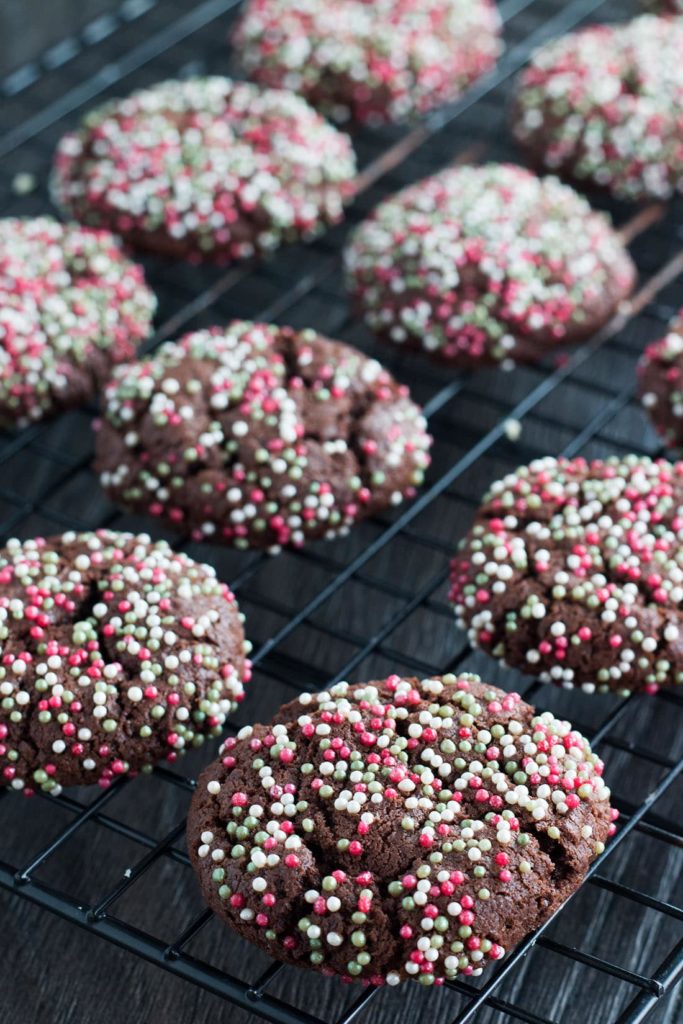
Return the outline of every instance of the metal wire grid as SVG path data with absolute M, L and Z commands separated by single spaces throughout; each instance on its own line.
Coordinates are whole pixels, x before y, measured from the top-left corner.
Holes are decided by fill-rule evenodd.
M 85 48 L 95 45 L 108 37 L 123 25 L 140 17 L 148 11 L 159 0 L 124 0 L 116 11 L 103 13 L 89 22 L 76 34 L 62 38 L 54 45 L 50 46 L 35 59 L 20 66 L 0 80 L 0 95 L 12 97 L 28 88 L 38 80 L 42 74 L 59 68 L 83 52 Z
M 641 271 L 642 289 L 602 332 L 559 365 L 517 370 L 514 375 L 449 376 L 423 362 L 383 350 L 378 355 L 422 397 L 435 439 L 435 463 L 426 488 L 409 507 L 358 527 L 347 540 L 284 553 L 276 559 L 189 547 L 193 553 L 214 562 L 238 592 L 255 645 L 256 676 L 241 720 L 264 718 L 290 691 L 395 670 L 425 674 L 478 666 L 495 682 L 499 671 L 473 653 L 453 628 L 444 593 L 448 558 L 485 484 L 500 472 L 549 451 L 577 454 L 657 450 L 635 405 L 633 366 L 644 339 L 660 334 L 677 301 L 673 282 L 683 270 L 683 250 L 676 212 L 651 205 L 626 221 L 623 209 L 614 211 Z M 182 845 L 184 817 L 159 838 L 121 813 L 149 783 L 122 780 L 94 797 L 89 790 L 49 798 L 70 820 L 24 860 L 12 855 L 12 832 L 3 834 L 0 885 L 270 1021 L 322 1024 L 324 1020 L 286 998 L 290 970 L 273 963 L 249 981 L 188 951 L 213 920 L 209 911 L 201 911 L 167 942 L 134 925 L 132 916 L 117 911 L 159 865 L 169 861 L 188 874 L 189 861 Z M 9 172 L 0 190 L 3 210 L 32 213 L 45 208 L 44 192 L 18 202 L 5 183 L 27 165 L 44 176 L 53 146 L 69 115 L 124 80 L 122 92 L 180 69 L 221 69 L 224 16 L 237 0 L 209 0 L 188 12 L 165 3 L 140 20 L 144 40 L 108 59 L 118 33 L 93 50 L 95 73 L 84 79 L 79 55 L 43 84 L 51 102 L 41 101 L 41 80 L 15 90 L 22 105 L 11 108 L 0 148 Z M 357 221 L 380 196 L 452 159 L 506 156 L 502 109 L 509 81 L 538 42 L 575 26 L 588 16 L 621 13 L 603 0 L 502 0 L 509 46 L 499 68 L 455 105 L 407 133 L 391 129 L 356 139 L 363 166 L 350 222 Z M 225 271 L 147 266 L 165 318 L 148 347 L 184 329 L 240 315 L 315 326 L 374 351 L 372 341 L 349 317 L 339 280 L 339 253 L 346 227 L 333 230 L 312 247 L 287 250 L 266 267 L 240 266 Z M 610 877 L 609 866 L 638 834 L 675 850 L 683 846 L 683 822 L 654 809 L 667 802 L 676 810 L 675 785 L 683 764 L 654 743 L 647 716 L 661 712 L 679 727 L 683 724 L 683 697 L 671 692 L 651 698 L 573 700 L 514 674 L 513 683 L 527 699 L 565 710 L 606 757 L 649 766 L 644 791 L 617 797 L 622 816 L 619 833 L 590 871 L 587 890 L 617 898 L 680 926 L 682 904 Z M 34 427 L 0 442 L 0 534 L 54 532 L 67 527 L 147 526 L 117 512 L 97 491 L 88 470 L 91 452 L 87 420 L 92 411 Z M 613 1021 L 624 1024 L 643 1021 L 683 973 L 683 941 L 679 927 L 665 929 L 667 952 L 650 970 L 621 967 L 616 956 L 598 955 L 568 939 L 552 937 L 550 921 L 478 982 L 452 981 L 444 1018 L 455 1023 L 490 1018 L 553 1024 L 553 1018 L 527 1009 L 520 998 L 504 996 L 532 948 L 545 950 L 577 965 L 577 991 L 589 970 L 620 985 Z M 134 845 L 139 857 L 121 879 L 91 899 L 42 880 L 41 873 L 91 827 Z M 385 990 L 353 990 L 335 1024 L 348 1024 L 370 1007 L 378 1013 Z M 413 638 L 423 615 L 449 640 L 448 650 L 436 658 Z M 158 766 L 153 778 L 161 792 L 191 794 L 193 782 L 178 771 Z M 511 420 L 522 425 L 521 440 L 509 441 Z M 32 806 L 39 815 L 46 804 L 41 799 Z M 1 798 L 0 813 L 15 800 Z M 330 661 L 329 648 L 344 653 Z

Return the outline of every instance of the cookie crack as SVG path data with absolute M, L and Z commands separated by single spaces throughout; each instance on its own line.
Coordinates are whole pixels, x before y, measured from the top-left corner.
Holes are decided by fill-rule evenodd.
M 102 531 L 8 545 L 2 560 L 5 585 L 16 574 L 9 597 L 12 616 L 4 615 L 3 669 L 4 716 L 0 716 L 0 749 L 5 778 L 15 789 L 57 791 L 63 786 L 97 781 L 107 786 L 116 775 L 136 771 L 167 753 L 172 758 L 204 735 L 215 735 L 240 696 L 246 650 L 238 612 L 210 569 L 173 552 L 164 541 L 152 544 L 148 537 Z M 182 616 L 195 610 L 199 631 Z M 173 631 L 175 609 L 180 623 Z

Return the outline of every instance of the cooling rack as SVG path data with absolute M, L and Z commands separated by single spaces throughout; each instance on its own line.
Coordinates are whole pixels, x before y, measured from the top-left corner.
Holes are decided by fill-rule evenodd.
M 455 629 L 446 598 L 448 560 L 487 484 L 518 464 L 544 454 L 659 454 L 658 444 L 634 397 L 635 365 L 645 343 L 659 335 L 682 300 L 683 205 L 610 208 L 640 270 L 640 288 L 605 329 L 582 347 L 540 366 L 462 375 L 377 345 L 349 313 L 340 274 L 340 251 L 347 233 L 381 197 L 452 161 L 516 158 L 505 123 L 511 81 L 536 44 L 589 20 L 622 18 L 635 13 L 635 4 L 593 0 L 500 0 L 508 48 L 497 69 L 460 100 L 411 129 L 360 131 L 354 138 L 361 166 L 357 194 L 346 222 L 310 246 L 292 246 L 261 267 L 246 263 L 226 270 L 145 261 L 148 278 L 160 298 L 160 317 L 150 347 L 185 330 L 242 316 L 317 328 L 379 357 L 423 402 L 435 438 L 434 459 L 425 488 L 413 503 L 356 527 L 348 538 L 270 557 L 186 543 L 192 556 L 211 562 L 237 591 L 254 645 L 255 674 L 247 699 L 229 728 L 266 717 L 293 694 L 343 678 L 368 679 L 395 672 L 424 675 L 467 668 L 576 723 L 600 750 L 621 816 L 619 830 L 581 889 L 553 919 L 480 979 L 454 982 L 442 988 L 363 989 L 277 965 L 227 931 L 202 906 L 183 843 L 184 821 L 196 774 L 216 750 L 213 746 L 136 780 L 121 780 L 105 791 L 71 790 L 57 798 L 0 796 L 0 886 L 225 1000 L 224 1020 L 349 1024 L 353 1021 L 499 1024 L 510 1019 L 538 1024 L 633 1024 L 648 1019 L 674 1024 L 683 1013 L 677 982 L 683 972 L 681 849 L 683 845 L 683 696 L 669 691 L 652 698 L 567 694 L 501 668 L 468 647 L 465 635 Z M 1 213 L 30 215 L 50 210 L 45 184 L 55 142 L 89 104 L 171 76 L 235 71 L 225 39 L 237 0 L 209 0 L 189 6 L 179 0 L 127 0 L 116 13 L 104 16 L 0 82 Z M 103 496 L 90 469 L 92 408 L 0 438 L 0 532 L 2 539 L 101 526 L 139 530 L 151 527 L 143 518 L 123 515 Z M 94 951 L 106 972 L 107 945 L 102 942 Z M 151 524 L 155 535 L 183 542 Z

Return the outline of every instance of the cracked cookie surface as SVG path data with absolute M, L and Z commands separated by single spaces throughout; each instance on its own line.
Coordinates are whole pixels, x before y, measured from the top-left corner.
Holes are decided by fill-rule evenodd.
M 60 140 L 51 184 L 56 203 L 67 213 L 85 223 L 110 228 L 138 248 L 178 258 L 227 262 L 273 251 L 281 242 L 307 239 L 342 218 L 343 202 L 352 195 L 355 160 L 350 140 L 321 117 L 302 98 L 283 90 L 263 90 L 252 84 L 216 76 L 163 83 L 106 104 L 86 115 L 78 129 Z
M 250 673 L 241 615 L 230 589 L 218 580 L 213 569 L 174 552 L 164 541 L 152 542 L 148 536 L 102 530 L 92 533 L 66 533 L 58 537 L 10 541 L 0 553 L 0 771 L 5 784 L 28 795 L 38 789 L 56 794 L 65 786 L 95 783 L 107 787 L 117 776 L 138 771 L 165 757 L 172 761 L 187 748 L 200 745 L 207 736 L 218 736 L 227 716 L 243 697 L 243 685 Z
M 280 961 L 367 983 L 393 985 L 407 978 L 438 985 L 461 974 L 478 975 L 548 917 L 577 888 L 592 859 L 602 851 L 614 819 L 600 761 L 570 724 L 536 712 L 516 694 L 508 694 L 470 675 L 423 679 L 393 677 L 369 683 L 339 683 L 325 693 L 307 694 L 281 708 L 269 725 L 248 726 L 224 743 L 218 759 L 201 774 L 188 818 L 188 849 L 206 901 L 227 924 Z
M 49 217 L 0 219 L 0 423 L 4 426 L 23 427 L 47 416 L 91 401 L 110 374 L 112 366 L 135 357 L 138 343 L 148 335 L 156 306 L 155 296 L 146 286 L 142 268 L 125 257 L 118 239 L 106 231 L 94 231 L 75 224 L 64 225 Z
M 519 143 L 524 147 L 534 165 L 562 175 L 584 187 L 589 183 L 625 200 L 666 199 L 683 189 L 683 147 L 681 143 L 683 92 L 683 23 L 680 19 L 645 15 L 623 24 L 591 26 L 548 43 L 537 50 L 519 79 L 513 112 L 513 131 Z
M 683 683 L 683 464 L 634 456 L 594 460 L 543 457 L 492 484 L 452 564 L 450 597 L 460 626 L 466 628 L 471 642 L 511 666 L 567 688 L 580 687 L 585 691 L 648 692 Z
M 509 369 L 515 362 L 538 362 L 557 347 L 580 343 L 606 323 L 633 288 L 636 272 L 628 253 L 607 216 L 592 210 L 587 201 L 571 188 L 550 177 L 541 178 L 514 164 L 490 164 L 449 168 L 384 200 L 352 234 L 345 256 L 349 288 L 368 326 L 382 339 L 405 348 L 421 350 L 443 362 L 465 367 L 497 364 Z
M 414 117 L 456 98 L 493 65 L 502 49 L 500 19 L 493 0 L 346 0 L 341 6 L 321 0 L 249 0 L 233 35 L 234 47 L 250 77 L 264 85 L 291 88 L 334 119 L 376 124 Z
M 411 401 L 407 388 L 398 384 L 380 364 L 347 345 L 324 338 L 315 332 L 237 321 L 228 326 L 199 331 L 162 346 L 150 359 L 123 367 L 106 389 L 104 419 L 98 434 L 96 466 L 104 489 L 119 503 L 164 518 L 186 533 L 239 547 L 272 548 L 345 533 L 354 522 L 413 495 L 424 476 L 431 441 L 420 409 Z

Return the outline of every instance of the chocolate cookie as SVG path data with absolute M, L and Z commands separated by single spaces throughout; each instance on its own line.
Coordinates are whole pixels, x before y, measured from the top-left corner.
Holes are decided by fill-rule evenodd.
M 668 334 L 660 340 L 651 344 L 646 348 L 638 368 L 641 400 L 648 412 L 656 429 L 668 447 L 677 451 L 683 451 L 683 310 L 670 324 Z
M 431 441 L 421 411 L 381 365 L 346 345 L 322 337 L 315 332 L 235 320 L 231 325 L 200 331 L 160 347 L 152 358 L 123 367 L 106 389 L 105 417 L 98 434 L 96 468 L 106 491 L 120 504 L 166 519 L 183 532 L 244 548 L 272 548 L 345 533 L 354 522 L 413 495 L 424 476 Z
M 481 75 L 493 67 L 502 49 L 500 18 L 493 0 L 347 0 L 341 5 L 325 0 L 249 0 L 232 40 L 249 75 L 263 85 L 291 88 L 334 119 L 376 123 L 406 120 L 456 98 Z
M 539 715 L 516 694 L 507 694 L 470 675 L 420 680 L 392 676 L 381 682 L 336 685 L 328 692 L 304 695 L 281 709 L 269 725 L 248 726 L 223 744 L 219 758 L 202 773 L 191 805 L 187 833 L 188 849 L 207 903 L 226 923 L 279 961 L 373 984 L 395 984 L 409 978 L 436 986 L 459 975 L 477 975 L 548 918 L 577 887 L 613 828 L 608 790 L 602 778 L 602 764 L 581 735 L 549 713 Z
M 625 200 L 666 199 L 683 190 L 683 147 L 681 143 L 683 95 L 683 21 L 646 15 L 625 24 L 591 26 L 547 44 L 535 53 L 519 80 L 513 117 L 513 131 L 534 164 L 562 174 L 574 181 L 598 186 Z
M 229 587 L 217 580 L 214 570 L 172 550 L 164 541 L 153 543 L 149 537 L 103 530 L 92 533 L 68 533 L 48 539 L 12 540 L 0 553 L 0 768 L 5 785 L 30 795 L 39 789 L 57 795 L 63 786 L 97 783 L 106 788 L 116 776 L 145 769 L 165 757 L 171 761 L 189 747 L 202 745 L 206 736 L 216 736 L 243 693 L 243 685 L 250 673 L 241 615 Z
M 23 427 L 53 413 L 88 402 L 109 376 L 113 365 L 134 358 L 137 344 L 148 335 L 157 301 L 146 286 L 142 269 L 123 256 L 118 240 L 107 232 L 87 230 L 76 225 L 63 225 L 48 216 L 31 219 L 0 219 L 0 425 Z
M 603 325 L 633 288 L 636 270 L 606 215 L 592 211 L 586 200 L 554 178 L 540 178 L 514 165 L 488 164 L 447 169 L 410 187 L 381 203 L 353 235 L 345 256 L 350 288 L 368 324 L 382 339 L 427 353 L 460 367 L 499 363 L 508 368 L 516 362 L 536 362 L 557 346 L 578 343 Z
M 351 194 L 355 162 L 350 140 L 326 122 L 301 99 L 285 91 L 262 90 L 250 84 L 219 77 L 165 82 L 124 99 L 111 101 L 86 116 L 77 130 L 61 139 L 55 161 L 53 192 L 58 206 L 85 223 L 105 226 L 120 233 L 134 246 L 174 257 L 228 261 L 270 252 L 282 242 L 310 238 L 325 226 L 341 220 L 343 200 Z
M 579 685 L 585 692 L 649 692 L 683 683 L 683 638 L 681 610 L 683 590 L 683 464 L 634 456 L 596 461 L 543 458 L 517 470 L 491 486 L 452 565 L 451 594 L 459 626 L 467 628 L 470 641 L 507 664 L 569 689 Z

